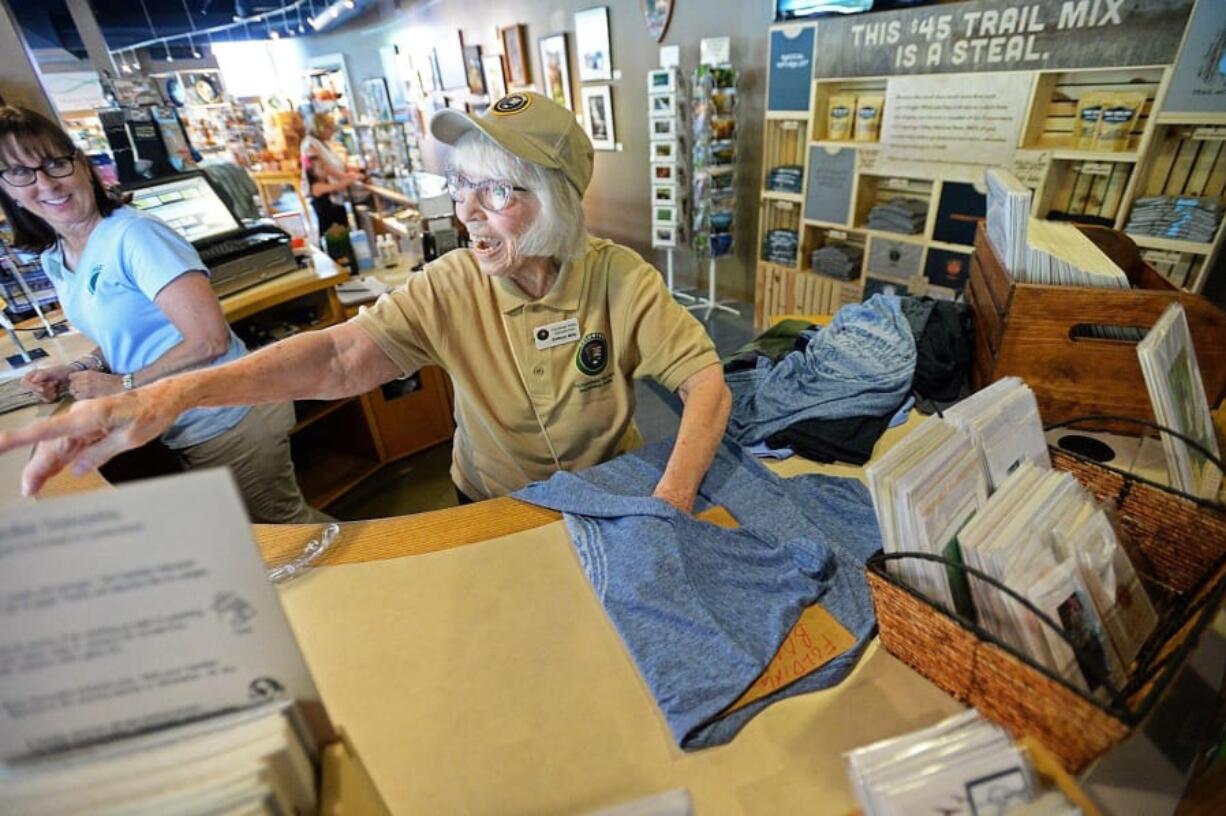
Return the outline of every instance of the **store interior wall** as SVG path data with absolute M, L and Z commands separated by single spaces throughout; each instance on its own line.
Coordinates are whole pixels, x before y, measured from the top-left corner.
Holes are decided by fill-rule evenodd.
M 612 61 L 622 78 L 612 82 L 615 131 L 623 151 L 597 151 L 594 178 L 584 200 L 589 232 L 632 247 L 661 269 L 665 264 L 664 251 L 650 248 L 649 155 L 646 72 L 658 66 L 660 45 L 680 45 L 682 71 L 688 76 L 697 65 L 702 38 L 730 36 L 732 62 L 739 71 L 738 200 L 735 259 L 721 260 L 716 277 L 720 296 L 752 302 L 757 251 L 758 196 L 761 185 L 761 148 L 770 3 L 729 0 L 675 0 L 671 24 L 661 44 L 648 33 L 639 0 L 608 4 Z M 580 96 L 574 34 L 574 12 L 593 7 L 592 0 L 382 0 L 363 15 L 337 30 L 294 39 L 305 60 L 322 55 L 344 53 L 350 82 L 355 91 L 363 79 L 385 75 L 378 50 L 391 43 L 412 51 L 429 48 L 446 34 L 461 28 L 465 44 L 481 44 L 484 53 L 502 52 L 496 29 L 518 23 L 526 24 L 532 80 L 540 82 L 539 38 L 563 31 L 568 33 L 572 97 L 577 108 Z M 706 285 L 706 264 L 698 264 L 686 249 L 677 253 L 677 281 Z M 439 172 L 446 160 L 445 152 L 427 143 L 423 152 L 427 170 Z

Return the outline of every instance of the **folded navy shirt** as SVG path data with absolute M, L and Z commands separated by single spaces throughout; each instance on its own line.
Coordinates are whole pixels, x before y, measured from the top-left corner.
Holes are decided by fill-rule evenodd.
M 737 444 L 725 440 L 700 490 L 699 509 L 717 504 L 726 508 L 742 526 L 730 530 L 696 519 L 651 496 L 673 446 L 667 439 L 578 474 L 562 472 L 513 494 L 520 500 L 562 511 L 585 573 L 659 705 L 680 747 L 695 749 L 728 742 L 751 717 L 776 700 L 838 683 L 854 666 L 876 625 L 862 565 L 882 544 L 868 491 L 856 480 L 811 475 L 780 480 Z M 719 715 L 758 679 L 806 607 L 817 601 L 855 637 L 855 646 L 799 680 L 724 717 Z

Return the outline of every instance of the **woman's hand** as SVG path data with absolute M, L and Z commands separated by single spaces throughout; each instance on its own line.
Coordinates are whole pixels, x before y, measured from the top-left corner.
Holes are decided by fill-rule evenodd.
M 83 400 L 118 394 L 123 391 L 123 380 L 122 375 L 87 370 L 71 373 L 68 379 L 67 391 L 75 400 Z
M 67 388 L 70 375 L 77 370 L 67 365 L 60 365 L 32 370 L 24 375 L 21 382 L 24 387 L 44 402 L 55 402 Z
M 77 403 L 68 411 L 32 424 L 17 431 L 0 433 L 0 453 L 34 442 L 38 444 L 22 475 L 22 495 L 35 495 L 49 478 L 70 465 L 77 476 L 96 468 L 121 452 L 138 447 L 158 436 L 188 407 L 185 391 L 180 384 L 173 381 L 161 381 L 137 390 Z

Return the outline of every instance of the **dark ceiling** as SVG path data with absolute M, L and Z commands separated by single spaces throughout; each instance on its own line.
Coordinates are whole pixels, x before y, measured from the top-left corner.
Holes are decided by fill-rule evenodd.
M 71 18 L 65 0 L 10 0 L 30 48 L 64 49 L 81 58 L 85 58 L 85 51 Z M 114 50 L 154 38 L 138 0 L 89 0 L 107 43 Z M 236 14 L 248 17 L 290 5 L 293 0 L 186 0 L 186 6 L 197 29 L 229 24 Z M 183 0 L 144 0 L 158 36 L 191 31 Z M 214 34 L 215 41 L 239 40 L 266 37 L 263 23 L 244 28 L 240 26 L 228 33 Z M 308 33 L 312 30 L 304 25 L 312 5 L 304 3 L 302 7 L 303 24 Z M 284 24 L 280 15 L 273 15 L 273 28 L 283 30 Z M 330 0 L 314 0 L 314 7 L 320 11 L 329 6 Z M 289 26 L 296 31 L 298 22 L 297 13 L 289 13 Z M 174 47 L 186 56 L 188 44 L 184 41 Z M 357 11 L 368 3 L 358 2 Z

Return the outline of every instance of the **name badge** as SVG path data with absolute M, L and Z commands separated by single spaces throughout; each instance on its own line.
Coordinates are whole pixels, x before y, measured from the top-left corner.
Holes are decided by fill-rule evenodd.
M 577 341 L 580 337 L 579 325 L 576 318 L 566 320 L 537 327 L 532 332 L 537 350 L 543 350 Z

